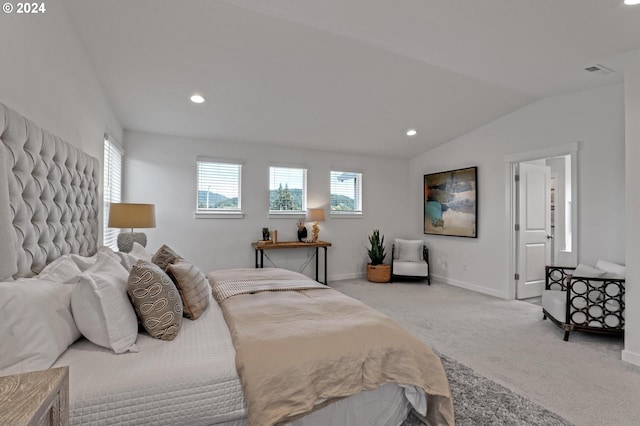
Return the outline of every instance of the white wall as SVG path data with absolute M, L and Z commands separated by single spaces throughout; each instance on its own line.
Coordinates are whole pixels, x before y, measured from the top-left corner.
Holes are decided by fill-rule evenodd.
M 509 268 L 508 253 L 505 247 L 508 219 L 505 215 L 504 155 L 580 141 L 578 161 L 579 189 L 579 223 L 578 248 L 579 260 L 593 264 L 599 257 L 623 264 L 625 259 L 625 238 L 624 215 L 625 204 L 624 145 L 624 101 L 622 84 L 543 99 L 514 112 L 411 160 L 410 169 L 412 224 L 415 233 L 422 232 L 422 183 L 424 174 L 478 165 L 478 239 L 426 235 L 425 240 L 430 249 L 432 274 L 449 283 L 500 297 L 508 298 L 510 283 L 506 282 L 506 272 Z
M 623 360 L 640 366 L 640 289 L 638 285 L 640 281 L 640 267 L 638 263 L 640 256 L 640 193 L 638 189 L 640 181 L 640 169 L 638 165 L 640 161 L 640 57 L 625 72 L 626 158 L 626 230 L 627 234 L 626 247 L 626 300 L 625 349 L 622 353 Z
M 47 2 L 45 14 L 33 15 L 1 14 L 0 19 L 0 55 L 2 61 L 0 68 L 0 101 L 54 134 L 103 161 L 103 133 L 108 131 L 121 140 L 122 128 L 112 111 L 87 56 L 72 29 L 65 10 L 60 2 Z
M 231 267 L 254 267 L 254 252 L 249 243 L 261 238 L 262 226 L 278 230 L 278 241 L 297 240 L 296 219 L 268 219 L 268 186 L 269 166 L 272 162 L 308 166 L 308 208 L 325 207 L 327 215 L 326 221 L 320 224 L 320 239 L 334 244 L 329 250 L 329 280 L 359 277 L 364 273 L 367 236 L 375 228 L 379 228 L 389 242 L 395 237 L 410 237 L 412 227 L 409 221 L 408 160 L 342 154 L 308 150 L 296 150 L 268 145 L 194 139 L 126 131 L 125 136 L 125 202 L 155 203 L 157 228 L 144 230 L 148 237 L 148 250 L 153 251 L 162 244 L 166 243 L 205 271 Z M 242 203 L 245 219 L 194 219 L 196 200 L 196 159 L 198 155 L 243 160 L 243 186 Z M 341 170 L 353 168 L 363 173 L 363 203 L 364 217 L 360 219 L 334 218 L 328 217 L 329 193 L 329 172 L 333 166 Z M 303 264 L 308 250 L 267 251 L 277 265 L 295 270 Z M 313 275 L 314 264 L 304 271 L 308 275 Z M 389 262 L 391 247 L 390 242 L 387 246 Z M 271 265 L 265 259 L 265 266 Z

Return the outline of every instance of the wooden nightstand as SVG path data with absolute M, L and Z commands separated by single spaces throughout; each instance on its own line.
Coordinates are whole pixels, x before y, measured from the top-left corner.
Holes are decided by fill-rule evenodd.
M 0 377 L 0 425 L 20 426 L 25 425 L 56 425 L 65 426 L 69 424 L 69 408 L 68 404 L 69 386 L 68 367 L 60 367 L 47 370 L 31 372 L 9 376 Z

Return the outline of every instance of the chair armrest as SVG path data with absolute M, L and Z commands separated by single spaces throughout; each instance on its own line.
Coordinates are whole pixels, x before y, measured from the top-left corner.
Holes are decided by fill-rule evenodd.
M 568 275 L 568 279 L 566 283 L 568 292 L 575 295 L 584 295 L 591 291 L 598 291 L 602 293 L 602 298 L 623 298 L 625 291 L 625 279 L 621 279 L 601 277 L 583 277 L 572 275 Z
M 624 329 L 625 291 L 625 280 L 621 279 L 601 277 L 591 277 L 569 276 L 567 283 L 567 313 L 572 313 L 567 318 L 567 322 L 583 326 L 595 326 L 604 329 Z
M 391 265 L 391 270 L 390 272 L 392 277 L 393 277 L 394 269 L 395 251 L 395 244 L 392 244 L 392 253 L 390 265 Z
M 567 278 L 571 276 L 571 272 L 576 268 L 574 267 L 558 266 L 546 266 L 545 283 L 545 290 L 567 290 Z
M 429 250 L 423 244 L 423 258 L 426 263 L 429 264 Z

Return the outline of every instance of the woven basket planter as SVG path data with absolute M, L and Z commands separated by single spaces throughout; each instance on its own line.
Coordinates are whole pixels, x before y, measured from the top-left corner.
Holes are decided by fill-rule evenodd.
M 375 265 L 367 264 L 367 278 L 370 282 L 381 283 L 388 283 L 391 278 L 391 265 L 385 264 Z

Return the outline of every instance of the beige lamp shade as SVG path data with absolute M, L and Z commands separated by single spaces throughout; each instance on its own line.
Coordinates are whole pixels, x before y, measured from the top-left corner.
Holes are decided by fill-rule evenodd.
M 307 216 L 306 216 L 308 221 L 320 222 L 325 220 L 325 213 L 324 209 L 320 208 L 314 208 L 312 209 L 308 209 L 307 212 Z
M 155 206 L 152 204 L 116 203 L 112 203 L 110 206 L 108 226 L 112 228 L 155 228 Z
M 312 238 L 314 242 L 318 240 L 319 231 L 318 222 L 325 220 L 325 214 L 324 209 L 320 208 L 316 208 L 312 209 L 307 209 L 307 220 L 314 222 L 312 229 Z
M 115 228 L 130 228 L 132 232 L 121 232 L 118 236 L 117 240 L 118 248 L 121 252 L 130 252 L 133 247 L 133 243 L 136 242 L 146 248 L 147 239 L 145 234 L 140 232 L 133 232 L 133 228 L 155 228 L 155 208 L 153 204 L 115 203 L 110 204 L 108 227 Z

